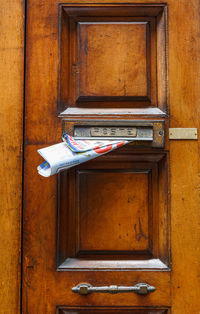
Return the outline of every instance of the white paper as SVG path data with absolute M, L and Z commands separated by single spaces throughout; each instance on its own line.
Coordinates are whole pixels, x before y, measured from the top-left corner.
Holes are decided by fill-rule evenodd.
M 124 145 L 130 141 L 113 141 L 107 140 L 103 141 L 99 140 L 76 140 L 68 135 L 64 135 L 62 143 L 57 144 L 44 148 L 38 150 L 38 153 L 43 157 L 45 161 L 39 166 L 37 168 L 39 174 L 45 177 L 48 177 L 57 173 L 97 157 L 102 155 Z

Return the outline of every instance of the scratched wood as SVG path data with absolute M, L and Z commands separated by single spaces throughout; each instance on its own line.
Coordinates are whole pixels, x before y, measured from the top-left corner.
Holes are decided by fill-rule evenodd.
M 81 306 L 134 306 L 171 306 L 173 314 L 199 313 L 199 298 L 198 262 L 200 255 L 198 250 L 199 218 L 197 195 L 198 195 L 198 142 L 183 141 L 179 142 L 175 141 L 170 145 L 171 183 L 171 240 L 172 272 L 166 271 L 142 271 L 141 269 L 136 272 L 122 271 L 106 271 L 102 274 L 98 271 L 56 271 L 56 233 L 57 209 L 56 195 L 57 191 L 56 176 L 48 179 L 39 177 L 36 172 L 36 166 L 42 161 L 36 151 L 39 147 L 49 145 L 60 140 L 61 122 L 57 117 L 58 84 L 59 80 L 58 11 L 58 2 L 54 0 L 43 1 L 35 0 L 28 1 L 27 24 L 26 121 L 25 175 L 24 210 L 24 249 L 23 313 L 55 313 L 56 305 Z M 168 0 L 168 26 L 169 84 L 170 92 L 169 100 L 171 112 L 170 122 L 172 127 L 198 127 L 197 115 L 199 106 L 199 98 L 200 82 L 198 77 L 200 48 L 198 26 L 199 13 L 197 0 L 188 1 L 184 0 Z M 140 281 L 145 281 L 157 287 L 157 291 L 146 298 L 135 295 L 91 295 L 86 298 L 75 295 L 70 291 L 72 286 L 85 281 L 97 285 L 123 284 L 131 285 Z M 162 88 L 157 91 L 161 101 L 159 108 L 166 108 L 166 94 Z M 166 190 L 158 195 L 162 204 L 166 204 L 168 191 Z M 168 213 L 166 209 L 164 218 L 158 222 L 161 226 L 168 221 Z M 165 38 L 157 33 L 159 40 L 159 48 L 163 47 Z M 164 173 L 168 170 L 166 165 L 160 165 L 159 173 Z M 163 72 L 158 70 L 159 74 L 158 81 L 166 83 L 163 79 Z M 164 256 L 168 250 L 167 241 L 162 248 Z M 168 181 L 163 177 L 161 185 L 167 187 Z M 151 0 L 141 1 L 137 0 L 136 3 L 151 3 Z M 160 233 L 160 243 L 167 233 Z M 161 54 L 161 63 L 165 62 Z M 63 248 L 67 243 L 62 243 Z M 84 3 L 80 0 L 76 3 Z M 163 21 L 159 21 L 163 27 Z M 65 232 L 64 228 L 60 231 Z
M 105 22 L 100 24 L 98 23 L 80 23 L 79 29 L 80 50 L 80 96 L 147 96 L 147 68 L 146 59 L 147 53 L 146 49 L 147 43 L 146 44 L 147 23 L 128 22 L 129 24 L 121 22 L 116 27 L 116 23 L 107 23 Z M 113 49 L 115 49 L 115 53 L 113 56 Z M 130 50 L 129 54 L 126 53 Z
M 119 268 L 139 268 L 149 258 L 156 258 L 166 262 L 165 268 L 167 269 L 168 239 L 167 195 L 166 191 L 167 185 L 167 174 L 164 168 L 167 163 L 164 155 L 147 155 L 141 154 L 135 156 L 130 148 L 120 156 L 120 150 L 114 156 L 108 154 L 89 163 L 81 165 L 60 176 L 59 217 L 58 221 L 59 239 L 59 269 L 68 267 L 73 268 L 80 263 L 82 268 L 98 269 L 99 265 L 103 268 L 116 268 L 117 262 Z M 149 260 L 149 267 L 153 269 L 154 261 Z M 114 260 L 109 263 L 102 261 L 111 258 Z M 74 265 L 67 258 L 74 257 Z M 126 259 L 126 267 L 120 260 Z M 159 196 L 162 200 L 162 204 L 157 201 Z M 66 260 L 61 266 L 62 259 Z M 96 262 L 91 262 L 92 257 Z M 76 191 L 74 197 L 72 191 Z M 164 200 L 160 196 L 164 194 Z M 159 225 L 159 220 L 163 223 Z
M 171 169 L 171 229 L 172 251 L 172 313 L 178 314 L 187 313 L 200 313 L 200 291 L 199 268 L 200 252 L 199 248 L 200 226 L 199 195 L 200 176 L 199 175 L 199 141 L 183 141 L 170 141 Z M 200 34 L 199 29 L 199 2 L 195 0 L 191 1 L 177 1 L 169 7 L 171 19 L 169 19 L 169 40 L 171 43 L 169 53 L 169 62 L 171 62 L 169 70 L 171 127 L 197 127 L 199 132 L 200 110 L 199 102 L 200 90 L 200 79 L 199 75 L 200 67 L 200 42 L 198 39 Z M 175 42 L 179 43 L 174 48 L 172 47 Z M 176 29 L 173 22 L 176 18 Z M 180 30 L 182 34 L 180 37 Z
M 165 35 L 166 29 L 162 19 L 166 20 L 165 14 L 163 14 L 160 22 L 156 24 L 156 16 L 163 10 L 164 4 L 156 7 L 142 8 L 135 6 L 130 7 L 110 6 L 105 7 L 103 6 L 92 6 L 86 9 L 75 6 L 72 8 L 66 6 L 60 9 L 60 22 L 61 26 L 60 48 L 61 46 L 60 105 L 64 110 L 67 106 L 89 108 L 120 108 L 159 107 L 165 110 L 167 105 L 165 100 L 167 75 L 166 74 L 166 65 L 165 40 L 162 39 Z M 157 67 L 160 73 L 157 78 L 156 71 Z M 158 47 L 157 43 L 160 44 L 162 40 L 162 44 Z
M 0 186 L 0 197 L 1 201 L 0 212 L 0 258 L 1 262 L 0 281 L 0 313 L 20 313 L 20 273 L 21 267 L 20 263 L 21 237 L 21 215 L 22 175 L 22 161 L 23 105 L 23 94 L 24 36 L 24 14 L 23 1 L 19 0 L 10 1 L 2 0 L 0 7 L 0 34 L 0 69 L 1 73 L 0 78 L 0 101 L 1 105 L 0 126 L 1 139 L 0 170 L 1 181 Z
M 148 202 L 148 171 L 143 170 L 139 173 L 130 172 L 130 173 L 115 171 L 91 171 L 83 170 L 78 173 L 79 183 L 78 188 L 80 192 L 79 205 L 79 224 L 80 232 L 79 239 L 80 245 L 79 250 L 83 252 L 86 251 L 112 251 L 116 253 L 119 251 L 128 251 L 129 254 L 135 251 L 145 251 L 149 249 L 149 230 L 148 225 L 152 224 L 148 220 L 149 207 Z

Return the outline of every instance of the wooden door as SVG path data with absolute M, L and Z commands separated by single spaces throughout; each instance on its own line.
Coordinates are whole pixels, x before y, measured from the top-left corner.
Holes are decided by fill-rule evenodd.
M 185 142 L 169 144 L 169 126 L 197 127 L 194 112 L 197 105 L 197 88 L 191 74 L 195 72 L 197 47 L 193 42 L 198 30 L 190 26 L 192 16 L 194 26 L 197 18 L 197 0 L 190 3 L 169 1 L 165 3 L 132 1 L 128 4 L 121 2 L 69 1 L 65 3 L 54 0 L 45 1 L 29 0 L 27 6 L 25 124 L 24 204 L 23 225 L 23 299 L 22 312 L 27 313 L 98 313 L 119 314 L 166 313 L 195 313 L 198 305 L 191 297 L 184 296 L 187 301 L 186 305 L 180 303 L 177 296 L 186 292 L 185 287 L 190 286 L 188 269 L 185 277 L 187 283 L 179 284 L 183 272 L 178 274 L 177 270 L 185 265 L 180 255 L 186 249 L 178 250 L 180 238 L 175 227 L 183 225 L 183 238 L 187 239 L 187 214 L 179 215 L 182 208 L 179 199 L 180 186 L 185 184 L 185 176 L 180 177 L 177 168 L 182 172 L 186 169 L 181 161 Z M 78 130 L 85 134 L 93 128 L 97 132 L 102 131 L 106 135 L 109 129 L 123 128 L 127 131 L 131 126 L 137 131 L 136 139 L 130 144 L 108 154 L 50 178 L 41 178 L 35 169 L 41 161 L 36 149 L 60 142 L 62 132 L 67 131 L 74 136 Z M 197 155 L 196 142 L 188 142 L 194 150 L 193 163 L 190 169 L 192 173 L 197 164 Z M 181 197 L 190 201 L 190 186 Z M 170 203 L 170 163 L 172 183 L 172 203 Z M 145 134 L 153 134 L 151 140 L 145 139 Z M 190 158 L 189 151 L 184 151 L 184 158 Z M 197 215 L 197 211 L 192 207 L 193 214 Z M 196 263 L 192 275 L 196 274 Z M 169 83 L 171 90 L 169 103 Z M 181 30 L 184 36 L 179 38 Z M 187 69 L 187 76 L 182 69 Z M 173 219 L 170 225 L 170 215 Z M 191 105 L 186 104 L 187 99 Z

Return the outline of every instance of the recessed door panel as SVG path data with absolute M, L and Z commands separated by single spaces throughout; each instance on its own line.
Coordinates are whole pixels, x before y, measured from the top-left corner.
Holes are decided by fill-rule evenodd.
M 165 5 L 154 6 L 150 5 L 146 5 L 144 10 L 140 7 L 136 5 L 124 6 L 118 5 L 114 6 L 110 5 L 97 5 L 94 7 L 62 5 L 60 9 L 61 24 L 60 33 L 61 62 L 60 65 L 60 106 L 63 110 L 69 107 L 94 108 L 136 108 L 157 107 L 166 112 L 167 98 L 167 75 L 166 68 L 167 64 L 166 51 L 166 10 Z
M 68 172 L 61 173 L 59 181 L 59 201 L 58 238 L 58 266 L 60 270 L 92 268 L 100 269 L 105 268 L 157 268 L 167 269 L 169 252 L 168 251 L 168 213 L 166 187 L 162 182 L 167 182 L 168 178 L 167 167 L 167 156 L 161 154 L 155 156 L 144 154 L 135 156 L 127 154 L 115 156 L 115 162 L 109 162 L 112 154 L 105 155 L 97 160 L 77 167 Z
M 147 98 L 147 69 L 147 58 L 149 58 L 149 51 L 146 50 L 149 48 L 149 27 L 148 22 L 84 22 L 78 24 L 79 57 L 80 71 L 79 78 L 80 90 L 79 88 L 80 97 L 104 97 L 108 96 L 115 97 L 124 97 L 129 96 Z M 113 55 L 113 49 L 115 52 Z
M 148 251 L 150 238 L 148 225 L 149 221 L 148 214 L 149 216 L 148 185 L 148 173 L 142 172 L 126 171 L 110 171 L 102 170 L 100 171 L 83 171 L 78 172 L 79 205 L 79 242 L 80 250 L 79 254 L 89 251 L 110 253 L 115 251 L 115 253 L 119 252 L 130 253 L 134 251 Z

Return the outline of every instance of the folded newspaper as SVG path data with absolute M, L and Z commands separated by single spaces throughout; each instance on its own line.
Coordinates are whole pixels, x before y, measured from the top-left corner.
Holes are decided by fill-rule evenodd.
M 48 177 L 57 173 L 61 171 L 65 170 L 82 163 L 95 158 L 99 156 L 107 153 L 128 143 L 130 141 L 110 140 L 77 140 L 65 133 L 62 138 L 63 142 L 44 148 L 38 150 L 38 153 L 43 157 L 45 161 L 40 165 L 37 168 L 39 174 L 45 177 Z

